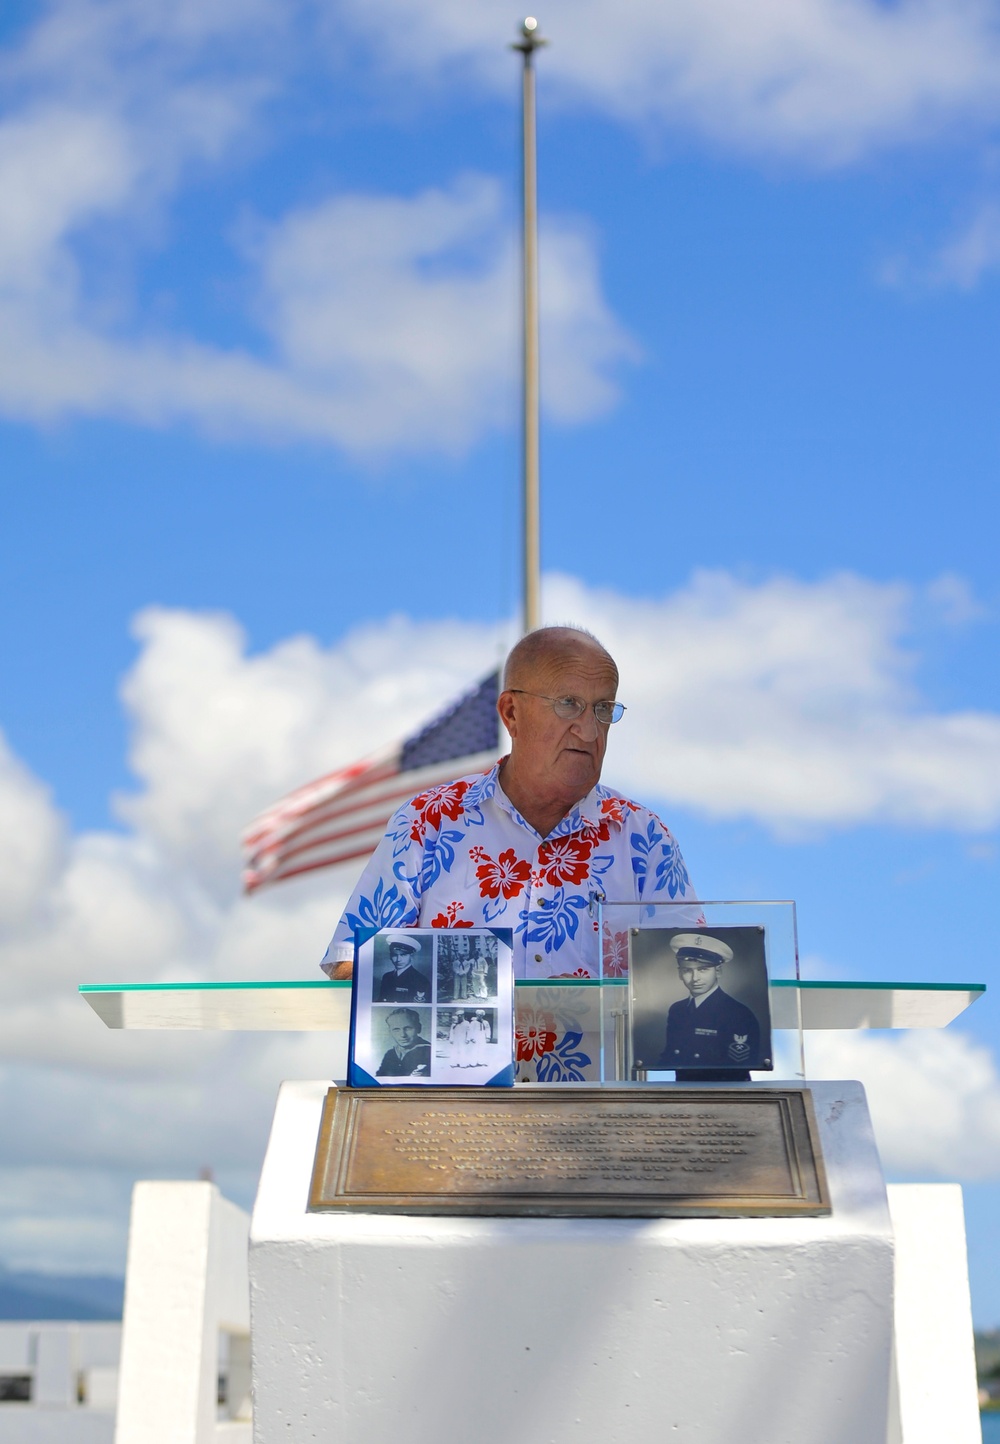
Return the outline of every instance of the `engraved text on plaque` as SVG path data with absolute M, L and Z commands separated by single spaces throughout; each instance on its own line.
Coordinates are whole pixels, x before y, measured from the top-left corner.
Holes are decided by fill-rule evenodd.
M 470 1091 L 444 1088 L 420 1090 L 331 1089 L 326 1099 L 310 1199 L 310 1209 L 421 1213 L 656 1216 L 812 1215 L 830 1212 L 810 1093 L 802 1089 L 661 1090 L 611 1089 Z

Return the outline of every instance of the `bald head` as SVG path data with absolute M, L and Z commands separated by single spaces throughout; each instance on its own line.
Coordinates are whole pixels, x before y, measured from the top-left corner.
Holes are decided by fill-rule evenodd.
M 599 722 L 595 707 L 617 698 L 618 670 L 608 651 L 589 632 L 573 627 L 545 627 L 529 633 L 512 649 L 505 666 L 504 685 L 496 708 L 511 739 L 510 755 L 501 765 L 501 785 L 510 802 L 543 838 L 599 782 L 611 719 Z
M 508 690 L 534 685 L 544 676 L 560 669 L 567 663 L 580 662 L 592 666 L 596 663 L 613 674 L 617 688 L 618 670 L 612 657 L 598 640 L 585 629 L 565 626 L 551 626 L 537 629 L 524 636 L 511 650 L 504 667 L 503 688 Z

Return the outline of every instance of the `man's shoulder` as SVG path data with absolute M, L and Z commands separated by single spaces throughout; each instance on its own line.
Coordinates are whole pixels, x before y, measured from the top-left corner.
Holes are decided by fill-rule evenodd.
M 718 992 L 718 1007 L 720 1011 L 724 1011 L 731 1016 L 752 1018 L 756 1020 L 756 1016 L 750 1007 L 719 987 Z
M 651 820 L 665 831 L 669 831 L 660 818 L 648 807 L 603 784 L 598 784 L 595 790 L 598 814 L 604 819 L 619 826 L 624 826 L 630 819 L 638 826 L 644 827 Z
M 408 813 L 424 822 L 426 826 L 433 828 L 440 825 L 443 819 L 456 820 L 461 813 L 480 804 L 491 792 L 490 785 L 494 779 L 495 768 L 491 767 L 485 771 L 467 775 L 433 785 L 414 795 L 399 809 L 399 813 Z

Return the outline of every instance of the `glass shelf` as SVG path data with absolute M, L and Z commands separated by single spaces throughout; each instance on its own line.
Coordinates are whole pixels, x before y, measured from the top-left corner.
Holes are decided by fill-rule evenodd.
M 347 1031 L 350 1023 L 350 981 L 288 981 L 83 985 L 78 991 L 108 1027 L 116 1029 Z M 770 997 L 773 1026 L 780 1029 L 828 1030 L 940 1028 L 946 1026 L 986 992 L 983 984 L 800 981 L 795 979 L 771 978 Z M 516 997 L 525 1010 L 556 990 L 584 989 L 613 1008 L 626 991 L 625 979 L 572 979 L 518 980 Z
M 946 984 L 772 980 L 769 991 L 773 1026 L 780 1029 L 836 1030 L 944 1028 L 982 996 L 986 989 L 982 984 Z
M 300 981 L 86 985 L 78 990 L 106 1025 L 115 1029 L 165 1029 L 265 1031 L 348 1031 L 350 1018 L 351 982 L 323 980 Z

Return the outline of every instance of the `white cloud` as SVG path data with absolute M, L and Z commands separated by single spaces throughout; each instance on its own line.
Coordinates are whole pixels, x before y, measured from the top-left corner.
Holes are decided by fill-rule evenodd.
M 608 772 L 637 793 L 652 793 L 719 818 L 749 817 L 779 829 L 875 822 L 990 830 L 1000 824 L 1000 715 L 983 711 L 935 712 L 924 703 L 911 680 L 916 657 L 904 645 L 915 597 L 907 587 L 879 584 L 846 574 L 812 584 L 781 577 L 757 586 L 705 570 L 686 588 L 660 601 L 638 602 L 613 594 L 588 592 L 570 579 L 554 579 L 545 598 L 549 616 L 581 619 L 601 636 L 616 655 L 622 673 L 621 696 L 632 708 L 609 750 Z
M 312 977 L 357 869 L 351 866 L 276 887 L 247 900 L 237 896 L 239 831 L 256 811 L 289 789 L 411 730 L 500 660 L 502 629 L 457 621 L 418 622 L 400 616 L 357 629 L 329 648 L 299 636 L 252 655 L 232 617 L 151 609 L 136 621 L 142 651 L 122 690 L 132 729 L 131 760 L 139 790 L 119 803 L 126 833 L 68 836 L 47 792 L 5 749 L 0 756 L 0 1150 L 22 1190 L 42 1186 L 53 1170 L 97 1169 L 114 1199 L 131 1173 L 193 1173 L 206 1162 L 247 1190 L 260 1155 L 275 1087 L 282 1076 L 324 1076 L 332 1067 L 328 1041 L 322 1036 L 109 1033 L 75 995 L 79 982 Z M 810 584 L 785 578 L 752 585 L 721 574 L 704 574 L 662 601 L 638 601 L 554 577 L 545 591 L 547 616 L 590 623 L 618 655 L 629 714 L 614 734 L 607 775 L 638 795 L 780 827 L 896 822 L 976 829 L 1000 822 L 1000 719 L 991 713 L 941 714 L 919 697 L 903 642 L 914 597 L 907 590 L 844 576 Z M 1000 1167 L 995 1149 L 976 1161 L 948 1138 L 960 1121 L 981 1118 L 988 1141 L 997 1085 L 988 1054 L 953 1034 L 943 1041 L 866 1042 L 856 1060 L 810 1040 L 811 1066 L 867 1074 L 893 1168 L 975 1174 Z M 38 1230 L 12 1206 L 0 1212 L 0 1255 L 36 1264 L 46 1248 L 61 1258 L 54 1219 Z M 950 1078 L 920 1139 L 907 1141 L 903 1103 L 934 1070 Z M 85 1218 L 96 1267 L 120 1244 L 68 1189 L 66 1209 Z M 937 604 L 973 606 L 951 581 Z
M 83 292 L 68 237 L 96 215 L 128 205 L 143 173 L 128 132 L 99 118 L 49 114 L 0 127 L 0 181 L 9 172 L 7 241 L 0 244 L 0 406 L 12 415 L 43 419 L 65 414 L 112 415 L 157 426 L 185 420 L 221 434 L 316 438 L 356 453 L 378 454 L 401 450 L 459 452 L 512 419 L 517 359 L 517 275 L 513 234 L 496 184 L 482 177 L 462 179 L 450 191 L 430 190 L 413 197 L 345 196 L 287 216 L 269 230 L 258 249 L 262 354 L 218 348 L 181 335 L 122 335 L 99 323 Z M 639 353 L 602 298 L 593 241 L 581 227 L 562 221 L 543 224 L 540 245 L 546 410 L 556 421 L 579 422 L 608 411 L 619 395 L 612 375 L 620 362 Z
M 549 0 L 542 27 L 554 42 L 539 60 L 542 84 L 569 102 L 582 103 L 632 123 L 686 128 L 732 150 L 798 156 L 820 164 L 849 161 L 878 146 L 918 140 L 996 116 L 999 61 L 995 6 L 969 0 L 909 0 L 890 6 L 871 0 L 774 0 L 752 6 L 729 0 Z M 377 54 L 397 70 L 425 74 L 444 66 L 450 84 L 460 83 L 463 69 L 509 92 L 512 63 L 503 46 L 511 31 L 511 12 L 493 0 L 347 0 L 345 8 L 360 31 L 372 38 Z
M 906 292 L 917 293 L 943 289 L 971 292 L 1000 264 L 1000 205 L 994 198 L 982 201 L 952 235 L 928 256 L 901 254 L 889 257 L 879 268 L 879 279 L 886 285 Z
M 418 725 L 470 681 L 487 672 L 500 655 L 496 628 L 461 622 L 416 623 L 402 616 L 354 631 L 339 645 L 325 651 L 312 637 L 292 638 L 259 655 L 247 657 L 245 637 L 232 618 L 153 609 L 141 614 L 135 626 L 144 650 L 122 690 L 135 727 L 129 761 L 144 790 L 120 803 L 120 812 L 176 864 L 233 887 L 239 832 L 259 809 L 303 781 L 364 755 Z
M 806 1063 L 810 1079 L 859 1079 L 865 1085 L 879 1149 L 886 1169 L 892 1173 L 976 1180 L 996 1177 L 1000 1171 L 1000 1077 L 991 1050 L 958 1031 L 915 1030 L 896 1037 L 880 1034 L 817 1032 L 806 1036 Z
M 149 426 L 192 424 L 222 435 L 309 438 L 365 455 L 404 450 L 460 452 L 511 419 L 516 369 L 516 279 L 511 227 L 494 183 L 473 178 L 411 196 L 341 195 L 275 219 L 249 260 L 235 256 L 220 264 L 230 288 L 256 301 L 256 342 L 227 348 L 178 324 L 172 332 L 141 312 L 131 271 L 148 245 L 170 246 L 167 206 L 193 175 L 233 166 L 253 149 L 284 142 L 285 114 L 265 106 L 317 65 L 316 23 L 335 34 L 340 65 L 347 30 L 369 41 L 369 62 L 389 90 L 405 69 L 413 96 L 443 64 L 478 88 L 513 84 L 508 14 L 492 0 L 367 0 L 326 7 L 253 4 L 59 0 L 0 59 L 9 104 L 0 126 L 0 411 L 35 422 L 68 416 L 112 416 Z M 556 42 L 541 61 L 551 94 L 643 127 L 686 127 L 730 149 L 795 155 L 824 164 L 995 117 L 1000 75 L 993 7 L 970 0 L 910 0 L 889 7 L 872 0 L 777 0 L 751 8 L 731 0 L 624 0 L 555 0 L 547 19 Z M 552 418 L 575 423 L 604 413 L 616 400 L 615 372 L 638 353 L 602 296 L 593 237 L 576 220 L 548 219 L 542 237 L 544 396 Z M 996 254 L 996 220 L 988 209 L 940 261 L 941 277 L 969 286 Z
M 0 917 L 0 939 L 8 931 L 23 926 L 39 906 L 56 873 L 62 845 L 62 824 L 51 803 L 47 790 L 11 753 L 2 735 L 0 735 Z
M 113 416 L 156 427 L 186 422 L 222 435 L 316 439 L 354 452 L 461 451 L 512 418 L 516 368 L 517 277 L 512 219 L 495 182 L 476 176 L 413 196 L 342 195 L 276 219 L 260 236 L 252 258 L 232 250 L 227 266 L 260 326 L 255 343 L 225 347 L 178 324 L 172 332 L 141 313 L 131 269 L 144 247 L 170 245 L 167 204 L 206 165 L 222 169 L 264 144 L 265 105 L 286 85 L 309 24 L 304 9 L 258 0 L 247 6 L 216 0 L 206 5 L 60 0 L 0 60 L 9 105 L 0 118 L 0 410 L 13 417 L 45 421 L 68 415 Z M 593 240 L 579 223 L 551 220 L 542 225 L 547 405 L 555 420 L 581 421 L 607 410 L 617 398 L 612 371 L 636 350 L 602 298 Z
M 959 234 L 943 246 L 930 270 L 930 279 L 940 285 L 967 291 L 974 289 L 985 274 L 1000 264 L 1000 206 L 994 201 L 984 203 Z
M 268 234 L 261 248 L 264 312 L 288 373 L 326 399 L 326 432 L 354 450 L 377 450 L 409 445 L 464 447 L 511 415 L 516 371 L 518 279 L 515 242 L 496 181 L 467 175 L 448 191 L 428 190 L 414 197 L 345 196 L 288 216 Z M 605 411 L 618 397 L 607 370 L 636 351 L 603 300 L 591 238 L 565 223 L 542 223 L 540 250 L 545 404 L 552 418 L 578 422 Z

